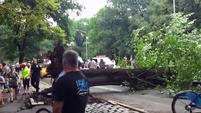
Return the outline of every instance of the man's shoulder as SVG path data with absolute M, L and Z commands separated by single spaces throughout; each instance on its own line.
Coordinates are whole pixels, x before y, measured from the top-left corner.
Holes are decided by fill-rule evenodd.
M 74 72 L 69 73 L 69 75 L 67 76 L 72 77 L 76 77 L 74 78 L 79 77 L 85 77 L 85 76 L 81 71 L 78 71 Z M 68 74 L 68 73 L 67 72 L 67 74 Z
M 73 83 L 73 81 L 71 77 L 67 76 L 66 77 L 66 73 L 65 75 L 60 77 L 55 83 L 55 88 L 59 87 L 63 89 L 53 89 L 56 90 L 61 90 L 67 88 L 71 88 Z
M 56 83 L 60 84 L 61 83 L 68 83 L 70 81 L 70 77 L 66 75 L 66 72 L 64 75 L 60 76 L 56 82 Z
M 58 82 L 63 83 L 61 82 L 66 83 L 73 82 L 74 80 L 82 78 L 86 78 L 84 74 L 80 71 L 76 71 L 78 72 L 74 72 L 66 73 L 58 79 Z

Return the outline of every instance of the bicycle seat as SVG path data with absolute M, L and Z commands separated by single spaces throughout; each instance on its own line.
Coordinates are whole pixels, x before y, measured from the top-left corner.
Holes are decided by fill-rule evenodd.
M 201 86 L 201 82 L 199 81 L 193 81 L 192 84 L 192 86 L 196 87 Z

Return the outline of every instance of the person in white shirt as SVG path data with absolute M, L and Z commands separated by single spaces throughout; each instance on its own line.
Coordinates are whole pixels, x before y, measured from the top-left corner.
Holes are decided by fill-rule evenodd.
M 89 63 L 89 69 L 96 69 L 97 67 L 97 63 L 92 59 Z

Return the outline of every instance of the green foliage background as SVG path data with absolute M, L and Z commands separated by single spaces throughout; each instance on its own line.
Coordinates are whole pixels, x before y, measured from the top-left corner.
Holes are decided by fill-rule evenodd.
M 89 56 L 95 56 L 98 54 L 104 54 L 113 59 L 117 55 L 119 60 L 126 56 L 128 58 L 132 55 L 135 59 L 139 68 L 147 68 L 154 67 L 157 69 L 162 69 L 175 75 L 171 78 L 173 79 L 167 78 L 168 86 L 166 87 L 177 90 L 189 89 L 190 85 L 193 80 L 200 80 L 201 70 L 200 63 L 200 39 L 201 3 L 199 0 L 176 0 L 176 12 L 178 12 L 177 16 L 173 16 L 173 7 L 172 0 L 108 0 L 108 5 L 102 9 L 93 17 L 89 19 L 85 28 L 80 28 L 88 34 L 89 48 Z M 122 64 L 122 61 L 117 64 Z M 82 23 L 82 21 L 78 21 Z
M 191 87 L 190 83 L 191 84 L 193 80 L 200 80 L 201 64 L 201 52 L 200 54 L 201 48 L 201 36 L 200 32 L 197 28 L 192 29 L 192 27 L 195 21 L 189 21 L 188 18 L 191 15 L 184 16 L 180 13 L 177 14 L 172 16 L 172 21 L 170 21 L 169 25 L 164 27 L 159 30 L 150 32 L 146 35 L 141 37 L 139 34 L 142 29 L 137 30 L 132 34 L 134 34 L 133 39 L 135 43 L 134 49 L 137 51 L 136 57 L 136 61 L 141 68 L 148 67 L 154 67 L 158 69 L 165 69 L 165 70 L 175 74 L 173 78 L 168 80 L 168 84 L 169 83 L 167 87 L 170 88 L 177 90 L 181 90 L 190 89 Z
M 79 4 L 70 0 L 4 0 L 0 5 L 0 32 L 1 30 L 0 39 L 1 43 L 0 46 L 1 51 L 0 56 L 0 60 L 6 61 L 7 60 L 12 61 L 16 61 L 18 57 L 18 62 L 22 62 L 25 60 L 30 60 L 34 57 L 38 56 L 39 52 L 44 50 L 45 47 L 49 47 L 45 49 L 46 50 L 52 50 L 53 40 L 55 44 L 58 40 L 62 40 L 65 43 L 70 40 L 69 27 L 69 23 L 68 18 L 67 11 L 76 9 L 78 13 L 82 7 Z M 57 22 L 57 26 L 51 26 L 47 20 L 51 18 L 56 22 Z M 47 44 L 42 46 L 41 44 Z
M 130 58 L 130 56 L 134 56 L 137 67 L 144 68 L 154 67 L 158 69 L 163 69 L 174 74 L 173 78 L 168 80 L 168 87 L 179 90 L 190 89 L 189 84 L 194 80 L 200 80 L 201 70 L 200 36 L 201 22 L 201 4 L 200 0 L 176 0 L 176 10 L 177 14 L 173 16 L 172 0 L 108 0 L 108 4 L 97 13 L 94 17 L 86 19 L 74 20 L 69 18 L 69 12 L 74 11 L 79 15 L 83 7 L 78 3 L 72 0 L 5 0 L 0 6 L 0 60 L 18 61 L 29 60 L 37 56 L 40 51 L 46 52 L 53 49 L 54 45 L 61 39 L 66 49 L 75 49 L 79 53 L 81 57 L 86 58 L 86 49 L 88 49 L 88 58 L 95 56 L 99 54 L 104 54 L 112 59 L 116 58 L 121 59 L 124 57 Z M 57 24 L 57 26 L 51 26 L 47 19 L 52 18 Z M 123 64 L 120 59 L 118 64 Z

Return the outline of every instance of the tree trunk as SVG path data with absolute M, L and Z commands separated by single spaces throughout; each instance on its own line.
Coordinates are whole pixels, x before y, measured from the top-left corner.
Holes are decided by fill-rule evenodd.
M 19 42 L 17 42 L 17 43 L 19 54 L 19 63 L 25 62 L 24 61 L 25 55 L 26 41 L 26 36 L 23 41 L 22 45 L 21 46 Z
M 24 56 L 25 58 L 24 50 L 19 50 L 19 63 L 20 63 L 24 62 Z
M 24 60 L 24 54 L 22 50 L 22 48 L 18 40 L 16 39 L 13 41 L 16 43 L 19 53 L 18 52 L 19 59 L 19 63 L 22 63 Z

